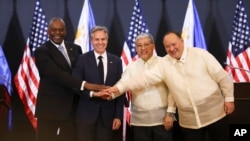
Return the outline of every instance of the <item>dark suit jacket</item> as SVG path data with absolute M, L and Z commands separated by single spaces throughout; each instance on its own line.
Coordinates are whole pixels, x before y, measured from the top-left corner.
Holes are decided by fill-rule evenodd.
M 91 98 L 89 92 L 90 91 L 84 90 L 82 94 L 80 96 L 79 102 L 77 110 L 77 125 L 81 126 L 81 124 L 87 125 L 89 124 L 93 124 L 99 116 L 101 117 L 105 126 L 110 128 L 112 127 L 112 123 L 114 118 L 119 118 L 122 122 L 123 116 L 123 112 L 124 100 L 125 96 L 123 95 L 118 98 L 114 100 L 107 101 L 100 98 Z M 73 71 L 73 75 L 74 75 L 90 83 L 99 84 L 101 84 L 101 81 L 99 77 L 98 72 L 97 65 L 94 53 L 93 50 L 82 55 L 80 55 L 78 60 Z M 112 86 L 120 79 L 122 72 L 122 64 L 121 59 L 114 55 L 107 52 L 107 74 L 106 78 L 105 85 Z
M 48 41 L 40 47 L 36 49 L 35 54 L 35 59 L 36 65 L 38 69 L 40 77 L 40 82 L 37 99 L 35 115 L 36 117 L 44 119 L 60 120 L 64 120 L 71 114 L 73 106 L 75 94 L 74 95 L 73 89 L 81 90 L 80 89 L 82 81 L 81 79 L 75 78 L 71 75 L 72 71 L 72 66 L 73 68 L 78 57 L 82 52 L 80 46 L 71 43 L 65 42 L 65 44 L 71 63 L 71 67 L 67 62 L 62 54 L 52 42 Z

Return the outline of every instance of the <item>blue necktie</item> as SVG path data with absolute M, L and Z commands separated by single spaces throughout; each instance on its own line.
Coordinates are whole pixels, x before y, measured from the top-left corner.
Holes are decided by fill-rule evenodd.
M 104 84 L 104 70 L 103 65 L 102 56 L 98 56 L 99 62 L 98 66 L 99 76 L 102 84 Z

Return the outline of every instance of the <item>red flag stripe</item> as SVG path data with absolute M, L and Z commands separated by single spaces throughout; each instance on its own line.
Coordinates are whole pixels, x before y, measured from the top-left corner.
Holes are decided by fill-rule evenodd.
M 249 60 L 250 56 L 250 50 L 248 49 L 236 57 L 234 57 L 231 51 L 231 47 L 229 47 L 228 53 L 228 57 L 227 59 L 231 61 L 227 64 L 231 64 L 233 67 L 240 68 L 244 68 L 244 70 L 240 69 L 236 69 L 228 67 L 226 67 L 226 71 L 229 72 L 234 80 L 234 82 L 250 82 L 250 76 L 249 72 L 245 71 L 245 70 L 250 70 L 249 69 L 250 64 Z
M 28 46 L 26 46 L 21 64 L 18 70 L 17 74 L 14 79 L 15 85 L 16 85 L 19 96 L 24 106 L 25 110 L 26 113 L 31 123 L 35 130 L 37 127 L 37 122 L 35 117 L 34 117 L 36 101 L 37 93 L 39 82 L 39 77 L 37 69 L 34 63 L 34 61 L 30 54 L 30 50 Z
M 38 91 L 40 77 L 39 76 L 38 70 L 35 64 L 35 61 L 32 55 L 36 49 L 36 48 L 40 47 L 40 45 L 47 41 L 48 41 L 47 28 L 48 24 L 47 24 L 43 10 L 40 3 L 40 0 L 36 0 L 35 6 L 34 15 L 31 27 L 31 29 L 25 48 L 22 60 L 17 73 L 14 78 L 14 82 L 16 86 L 19 96 L 24 106 L 25 111 L 27 115 L 27 116 L 35 130 L 36 130 L 37 126 L 37 121 L 35 117 L 36 100 Z
M 124 50 L 123 50 L 121 55 L 122 61 L 122 63 L 123 61 L 126 66 L 127 66 L 129 62 L 126 54 Z
M 250 48 L 249 50 L 250 44 L 250 40 L 249 42 L 250 34 L 250 28 L 248 22 L 246 10 L 244 6 L 243 0 L 238 0 L 236 7 L 235 14 L 233 22 L 231 39 L 229 42 L 228 52 L 227 57 L 227 67 L 226 69 L 232 77 L 235 83 L 236 82 L 250 82 L 250 69 L 249 71 L 250 65 Z

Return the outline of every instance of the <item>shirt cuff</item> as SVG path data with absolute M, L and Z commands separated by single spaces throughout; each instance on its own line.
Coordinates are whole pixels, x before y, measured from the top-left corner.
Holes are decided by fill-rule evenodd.
M 87 81 L 83 81 L 80 89 L 82 92 L 84 90 L 84 86 L 86 82 Z
M 90 91 L 90 96 L 92 99 L 93 95 L 93 91 Z
M 176 107 L 168 106 L 167 111 L 165 112 L 170 113 L 176 113 Z
M 122 86 L 125 86 L 119 83 L 115 85 L 119 91 L 119 93 L 123 93 L 127 90 Z
M 234 97 L 225 97 L 225 102 L 234 102 Z

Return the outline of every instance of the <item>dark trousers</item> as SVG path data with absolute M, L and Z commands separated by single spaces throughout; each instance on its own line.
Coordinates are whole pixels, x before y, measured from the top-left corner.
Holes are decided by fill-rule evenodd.
M 151 126 L 147 127 L 143 126 L 131 126 L 133 134 L 133 141 L 173 141 L 173 135 L 172 130 L 166 131 L 168 130 L 165 130 L 163 125 L 160 125 L 156 126 Z
M 224 117 L 224 118 L 212 124 L 202 128 L 198 129 L 192 129 L 182 128 L 182 130 L 184 134 L 185 141 L 204 141 L 210 139 L 208 140 L 215 141 L 228 141 L 229 139 L 229 124 L 228 117 Z
M 38 126 L 37 130 L 36 141 L 75 141 L 76 139 L 76 133 L 75 124 L 73 120 L 73 118 L 71 118 L 67 120 L 57 121 L 59 120 L 55 120 L 39 119 L 38 117 Z
M 104 122 L 106 122 L 101 119 L 101 117 L 100 115 L 94 123 L 82 122 L 77 123 L 76 128 L 77 126 L 77 141 L 112 141 L 113 132 L 111 124 L 110 127 L 106 127 L 103 123 Z

